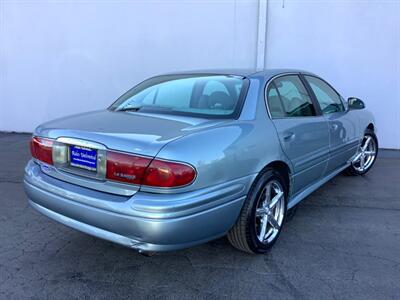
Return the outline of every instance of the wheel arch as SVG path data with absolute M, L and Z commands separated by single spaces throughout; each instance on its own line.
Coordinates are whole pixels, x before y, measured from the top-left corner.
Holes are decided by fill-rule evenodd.
M 263 173 L 266 169 L 271 168 L 280 173 L 280 174 L 283 178 L 285 182 L 285 186 L 287 190 L 287 193 L 290 194 L 291 182 L 291 170 L 289 166 L 286 162 L 280 160 L 276 160 L 269 163 L 261 170 L 260 174 Z
M 376 129 L 375 125 L 371 122 L 370 122 L 367 127 L 366 130 L 368 130 L 372 131 L 373 134 L 375 139 L 376 145 L 378 147 L 379 147 L 379 143 L 376 133 Z

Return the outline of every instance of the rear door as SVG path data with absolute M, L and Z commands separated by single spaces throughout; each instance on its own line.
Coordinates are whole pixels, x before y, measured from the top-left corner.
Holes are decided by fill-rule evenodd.
M 293 191 L 295 194 L 320 179 L 325 172 L 329 155 L 329 134 L 328 123 L 325 117 L 321 115 L 318 107 L 304 85 L 301 77 L 297 74 L 287 74 L 278 77 L 268 84 L 267 91 L 267 100 L 269 113 L 278 134 L 283 150 L 292 163 L 294 172 L 293 177 Z
M 325 81 L 315 76 L 308 75 L 304 75 L 305 80 L 306 80 L 320 107 L 321 111 L 329 123 L 330 147 L 330 158 L 326 172 L 329 173 L 345 165 L 350 158 L 356 153 L 359 142 L 359 139 L 357 135 L 357 116 L 355 116 L 354 112 L 347 110 L 342 100 L 342 97 Z

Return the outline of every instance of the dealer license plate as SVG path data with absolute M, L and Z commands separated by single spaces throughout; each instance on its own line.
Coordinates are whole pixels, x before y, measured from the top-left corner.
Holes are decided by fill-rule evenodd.
M 70 165 L 74 167 L 85 169 L 87 170 L 96 172 L 97 170 L 97 150 L 79 146 L 71 145 L 70 148 Z

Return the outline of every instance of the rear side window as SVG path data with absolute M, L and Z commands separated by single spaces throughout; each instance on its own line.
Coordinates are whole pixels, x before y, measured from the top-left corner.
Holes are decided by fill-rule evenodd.
M 278 93 L 274 83 L 271 83 L 268 88 L 267 95 L 269 110 L 272 118 L 281 118 L 286 116 L 286 112 L 284 110 Z
M 315 116 L 316 114 L 311 98 L 300 79 L 297 75 L 287 75 L 275 79 L 269 86 L 267 93 L 267 99 L 270 113 L 272 118 L 293 117 L 300 117 Z
M 305 77 L 315 95 L 323 113 L 323 114 L 327 114 L 344 111 L 345 109 L 340 97 L 333 88 L 330 87 L 327 83 L 320 79 L 316 77 L 306 75 Z

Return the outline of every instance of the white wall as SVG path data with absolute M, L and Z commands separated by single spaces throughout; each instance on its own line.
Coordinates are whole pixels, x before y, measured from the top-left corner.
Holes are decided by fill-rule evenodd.
M 222 67 L 246 67 L 255 65 L 257 17 L 257 1 L 238 2 L 226 1 L 219 2 L 201 1 L 55 1 L 0 1 L 2 6 L 0 43 L 1 47 L 0 66 L 2 74 L 0 96 L 0 130 L 13 131 L 31 131 L 41 122 L 57 117 L 77 112 L 107 107 L 121 94 L 138 82 L 158 73 L 187 69 Z
M 271 1 L 269 6 L 267 26 L 267 54 L 266 61 L 267 67 L 294 67 L 309 70 L 320 75 L 333 84 L 344 97 L 357 96 L 365 101 L 368 109 L 374 112 L 378 128 L 380 147 L 389 148 L 400 148 L 400 0 L 389 1 L 290 1 L 286 0 L 282 6 L 283 1 Z
M 233 0 L 219 1 L 190 1 L 66 0 L 0 0 L 0 131 L 32 131 L 35 126 L 49 119 L 77 112 L 106 107 L 123 92 L 139 81 L 157 73 L 186 69 L 226 67 L 256 67 L 258 1 Z M 369 109 L 375 111 L 379 132 L 380 146 L 387 148 L 400 148 L 400 0 L 386 1 L 310 1 L 270 0 L 268 5 L 266 51 L 266 67 L 292 67 L 306 69 L 321 75 L 334 84 L 344 97 L 357 96 L 365 100 Z

